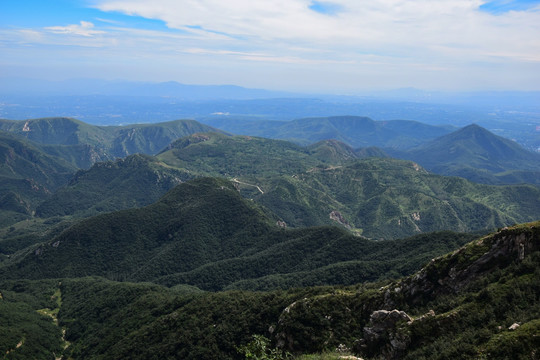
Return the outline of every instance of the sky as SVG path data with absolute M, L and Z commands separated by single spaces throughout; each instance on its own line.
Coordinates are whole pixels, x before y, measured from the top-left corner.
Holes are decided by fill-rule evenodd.
M 186 84 L 230 84 L 263 89 L 341 94 L 355 94 L 367 91 L 406 88 L 461 91 L 482 90 L 540 90 L 540 0 L 340 0 L 324 1 L 302 0 L 49 0 L 0 0 L 0 78 L 17 77 L 57 80 L 88 78 L 158 82 L 175 81 Z

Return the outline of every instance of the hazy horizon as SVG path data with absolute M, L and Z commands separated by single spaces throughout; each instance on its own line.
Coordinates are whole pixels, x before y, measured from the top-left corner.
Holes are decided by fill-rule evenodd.
M 76 78 L 154 82 L 176 81 L 183 84 L 210 85 L 230 84 L 249 88 L 291 92 L 357 95 L 372 91 L 412 88 L 433 91 L 540 91 L 540 0 L 509 1 L 453 0 L 429 1 L 423 0 L 358 2 L 350 0 L 316 1 L 307 0 L 235 1 L 224 3 L 215 0 L 187 1 L 159 0 L 150 2 L 139 0 L 103 0 L 69 1 L 5 0 L 0 3 L 0 78 L 15 77 L 59 81 Z

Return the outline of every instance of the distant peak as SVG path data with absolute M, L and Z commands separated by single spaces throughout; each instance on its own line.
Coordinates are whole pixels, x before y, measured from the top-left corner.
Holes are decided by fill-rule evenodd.
M 486 129 L 474 123 L 469 125 L 468 125 L 462 128 L 462 130 L 468 129 L 473 130 L 480 130 L 478 129 L 486 130 Z
M 495 136 L 494 134 L 493 134 L 488 130 L 476 124 L 470 124 L 456 131 L 456 133 L 467 134 L 487 134 Z

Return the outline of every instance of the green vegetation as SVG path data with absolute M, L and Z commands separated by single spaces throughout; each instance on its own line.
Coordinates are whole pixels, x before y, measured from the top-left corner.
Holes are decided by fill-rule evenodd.
M 31 218 L 36 206 L 62 185 L 67 183 L 75 168 L 63 160 L 46 154 L 31 142 L 16 137 L 0 130 L 0 227 L 9 226 L 17 222 Z
M 169 167 L 150 156 L 137 154 L 111 162 L 97 163 L 88 170 L 81 170 L 75 174 L 68 185 L 60 189 L 36 208 L 37 215 L 44 218 L 67 215 L 86 216 L 118 210 L 145 206 L 157 201 L 161 196 L 176 185 L 190 178 L 189 174 Z
M 124 126 L 94 126 L 72 118 L 42 118 L 21 121 L 5 120 L 0 120 L 0 130 L 5 131 L 43 145 L 42 150 L 49 154 L 61 157 L 80 168 L 87 168 L 97 161 L 113 160 L 118 157 L 124 157 L 131 154 L 140 153 L 153 155 L 162 150 L 174 140 L 197 132 L 220 131 L 192 120 L 181 120 L 151 124 L 139 124 Z
M 430 258 L 451 250 L 471 240 L 471 236 L 445 232 L 421 235 L 407 239 L 389 242 L 377 242 L 354 236 L 345 230 L 331 227 L 286 230 L 276 225 L 276 219 L 252 202 L 243 199 L 230 182 L 214 178 L 199 178 L 177 186 L 156 203 L 146 207 L 104 214 L 81 221 L 62 231 L 65 225 L 59 222 L 57 230 L 42 236 L 42 243 L 25 249 L 15 247 L 21 236 L 3 244 L 5 250 L 15 250 L 12 256 L 1 263 L 0 273 L 3 278 L 51 278 L 96 275 L 122 281 L 152 281 L 168 285 L 189 284 L 205 290 L 220 290 L 224 288 L 267 289 L 329 284 L 351 284 L 363 281 L 409 274 Z M 27 243 L 34 244 L 37 239 L 26 234 Z
M 219 128 L 232 133 L 291 141 L 300 144 L 307 145 L 332 139 L 345 143 L 354 148 L 372 146 L 404 149 L 419 145 L 424 142 L 446 134 L 452 131 L 452 127 L 434 126 L 414 121 L 399 120 L 385 121 L 375 121 L 367 117 L 355 116 L 332 116 L 330 117 L 304 118 L 291 121 L 266 121 L 262 120 L 250 121 L 243 119 L 208 119 L 207 122 Z
M 116 153 L 125 155 L 133 151 L 156 152 L 175 135 L 200 129 L 196 122 L 184 122 L 109 128 L 94 127 L 71 119 L 42 119 L 23 122 L 1 121 L 0 125 L 27 137 L 0 133 L 0 305 L 0 351 L 6 359 L 96 358 L 269 359 L 335 359 L 345 354 L 371 359 L 534 358 L 538 348 L 540 323 L 540 221 L 508 227 L 504 226 L 540 218 L 540 188 L 530 185 L 501 186 L 479 185 L 460 178 L 432 175 L 414 162 L 372 157 L 385 155 L 374 148 L 356 152 L 340 141 L 323 141 L 305 148 L 285 141 L 202 132 L 178 139 L 156 156 L 135 154 L 119 160 L 102 162 L 73 174 L 74 166 Z M 329 118 L 327 123 L 352 133 L 373 125 L 372 137 L 382 133 L 370 119 Z M 473 127 L 474 136 L 496 148 L 488 135 Z M 295 124 L 305 126 L 321 124 L 313 119 Z M 478 231 L 476 235 L 443 231 L 439 229 L 451 229 L 463 232 Z M 411 139 L 388 137 L 402 145 Z M 484 235 L 484 231 L 498 227 L 496 234 Z
M 282 360 L 290 357 L 291 355 L 282 351 L 282 350 L 275 348 L 270 347 L 270 340 L 262 335 L 253 335 L 253 340 L 247 344 L 239 347 L 237 349 L 238 352 L 245 356 L 246 359 L 263 360 Z
M 55 307 L 53 298 L 56 281 L 43 281 L 38 283 L 26 281 L 18 281 L 16 282 L 3 282 L 0 286 L 0 351 L 6 359 L 52 359 L 63 353 L 61 329 L 53 321 L 50 316 L 38 310 L 47 307 Z
M 0 282 L 0 315 L 3 319 L 0 329 L 8 322 L 9 330 L 0 340 L 3 349 L 14 349 L 7 358 L 49 358 L 52 353 L 75 359 L 99 358 L 266 359 L 293 358 L 301 360 L 328 360 L 351 354 L 364 358 L 441 359 L 457 358 L 468 359 L 532 359 L 538 347 L 540 276 L 540 221 L 505 229 L 467 244 L 461 250 L 435 259 L 425 268 L 412 276 L 390 282 L 349 286 L 317 287 L 261 292 L 234 291 L 215 293 L 193 292 L 189 289 L 171 289 L 148 283 L 120 283 L 94 277 L 56 280 L 17 280 Z M 411 321 L 381 326 L 376 342 L 368 336 L 375 325 L 373 313 L 386 308 L 406 311 Z M 58 309 L 58 326 L 47 316 L 40 315 L 38 309 Z M 65 343 L 59 327 L 65 328 Z M 519 243 L 523 244 L 524 254 L 520 253 Z
M 515 223 L 536 220 L 540 215 L 540 190 L 534 186 L 520 185 L 499 187 L 475 184 L 459 178 L 444 177 L 430 174 L 414 163 L 390 159 L 367 159 L 356 161 L 343 166 L 319 166 L 302 173 L 270 180 L 265 186 L 266 193 L 255 195 L 254 199 L 278 215 L 290 226 L 312 226 L 321 224 L 336 224 L 336 220 L 328 215 L 337 210 L 342 216 L 344 225 L 353 229 L 361 229 L 364 237 L 379 239 L 392 239 L 442 229 L 452 229 L 458 231 L 468 231 L 487 230 Z
M 471 125 L 461 129 L 401 154 L 402 157 L 416 161 L 429 170 L 442 175 L 463 177 L 475 182 L 490 184 L 502 184 L 521 183 L 540 184 L 540 155 L 527 151 L 514 142 L 495 135 L 478 125 Z

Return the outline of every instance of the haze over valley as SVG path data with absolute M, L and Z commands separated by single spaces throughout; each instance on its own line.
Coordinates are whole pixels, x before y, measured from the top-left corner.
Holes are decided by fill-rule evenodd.
M 311 360 L 366 359 L 537 359 L 540 346 L 540 27 L 540 2 L 519 0 L 407 1 L 214 1 L 123 0 L 59 1 L 9 0 L 0 3 L 0 312 L 0 352 L 5 359 L 210 359 Z

